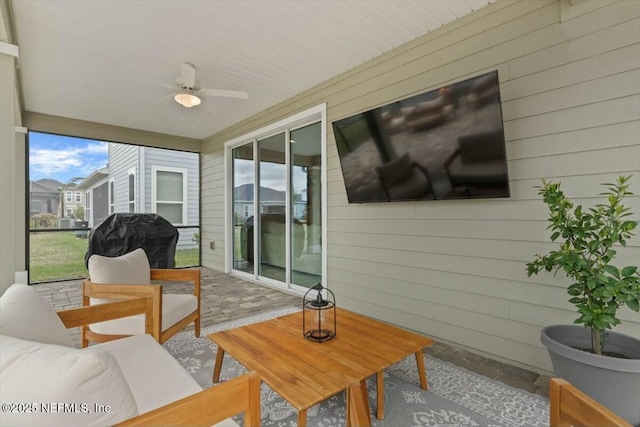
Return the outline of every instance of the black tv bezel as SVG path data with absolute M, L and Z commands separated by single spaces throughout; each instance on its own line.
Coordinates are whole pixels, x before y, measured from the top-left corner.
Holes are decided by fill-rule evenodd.
M 445 85 L 432 88 L 410 96 L 392 101 L 382 105 L 357 112 L 341 118 L 331 121 L 342 174 L 347 198 L 349 204 L 378 204 L 410 202 L 451 201 L 483 199 L 502 199 L 511 197 L 511 190 L 506 143 L 506 138 L 504 132 L 504 118 L 502 104 L 499 73 L 497 69 L 460 80 L 455 81 Z M 360 115 L 377 110 L 381 110 L 393 105 L 399 103 L 426 95 L 447 87 L 458 85 L 473 80 L 481 78 L 493 74 L 495 78 L 497 91 L 495 95 L 500 118 L 500 134 L 504 148 L 504 159 L 506 171 L 504 194 L 476 195 L 472 195 L 456 197 L 432 198 L 427 199 L 421 198 L 416 198 L 389 200 L 361 200 L 355 201 L 351 200 L 344 175 L 343 156 L 340 151 L 336 137 L 336 124 L 342 121 L 352 119 Z

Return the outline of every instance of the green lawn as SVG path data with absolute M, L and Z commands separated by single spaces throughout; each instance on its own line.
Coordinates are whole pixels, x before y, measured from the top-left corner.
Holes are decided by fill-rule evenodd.
M 43 232 L 41 233 L 30 233 L 30 282 L 34 283 L 59 280 L 82 278 L 87 276 L 87 271 L 84 265 L 84 258 L 87 250 L 88 242 L 86 238 L 75 237 L 75 232 Z M 190 267 L 199 265 L 199 252 L 197 248 L 191 249 L 181 249 L 176 251 L 176 267 Z

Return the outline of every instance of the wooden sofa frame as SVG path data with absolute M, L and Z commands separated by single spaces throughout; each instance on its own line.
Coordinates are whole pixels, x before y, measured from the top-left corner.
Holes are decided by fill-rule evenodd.
M 207 389 L 120 423 L 116 426 L 150 426 L 165 425 L 176 426 L 213 425 L 239 413 L 244 413 L 244 427 L 260 426 L 260 378 L 255 372 L 250 372 L 241 376 L 211 388 Z M 90 324 L 138 314 L 145 314 L 146 322 L 146 332 L 150 333 L 155 326 L 153 314 L 156 306 L 153 296 L 138 298 L 58 311 L 58 315 L 66 328 L 82 327 Z
M 90 278 L 83 281 L 83 297 L 82 302 L 83 306 L 90 306 L 90 298 L 98 298 L 122 300 L 148 297 L 152 299 L 152 312 L 149 320 L 152 324 L 152 330 L 148 332 L 161 344 L 191 323 L 195 322 L 195 336 L 200 337 L 200 305 L 201 277 L 200 270 L 190 269 L 150 269 L 150 280 L 155 281 L 188 281 L 194 283 L 194 295 L 197 299 L 197 310 L 163 332 L 162 325 L 162 284 L 143 285 L 121 284 L 98 284 L 91 282 Z M 81 340 L 83 349 L 90 342 L 105 342 L 125 337 L 129 335 L 114 335 L 100 334 L 89 330 L 89 324 L 84 324 L 82 328 Z
M 550 381 L 550 427 L 567 427 L 571 426 L 590 427 L 633 427 L 629 423 L 616 414 L 581 391 L 562 378 L 552 378 Z

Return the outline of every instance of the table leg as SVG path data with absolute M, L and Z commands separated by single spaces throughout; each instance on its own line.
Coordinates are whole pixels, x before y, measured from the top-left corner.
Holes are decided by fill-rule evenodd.
M 424 361 L 422 348 L 415 353 L 418 372 L 420 380 L 420 384 L 422 389 L 427 390 L 428 386 Z
M 307 410 L 305 409 L 298 411 L 297 426 L 300 427 L 306 427 L 307 423 Z
M 218 346 L 218 348 L 214 369 L 212 381 L 214 383 L 218 383 L 220 374 L 222 365 L 225 352 L 222 348 Z
M 377 372 L 377 419 L 382 420 L 384 419 L 384 397 L 385 399 L 384 392 L 384 373 L 381 369 L 381 371 Z
M 347 387 L 347 426 L 354 427 L 371 427 L 371 420 L 367 389 L 366 386 L 366 378 L 357 383 L 353 383 Z

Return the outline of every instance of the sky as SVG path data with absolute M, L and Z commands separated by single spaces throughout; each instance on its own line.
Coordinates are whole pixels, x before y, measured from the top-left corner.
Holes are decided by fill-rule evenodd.
M 75 177 L 85 178 L 94 171 L 107 165 L 108 153 L 108 143 L 100 141 L 33 132 L 29 132 L 29 167 L 30 179 L 34 181 L 45 178 L 54 179 L 62 183 L 66 182 Z

